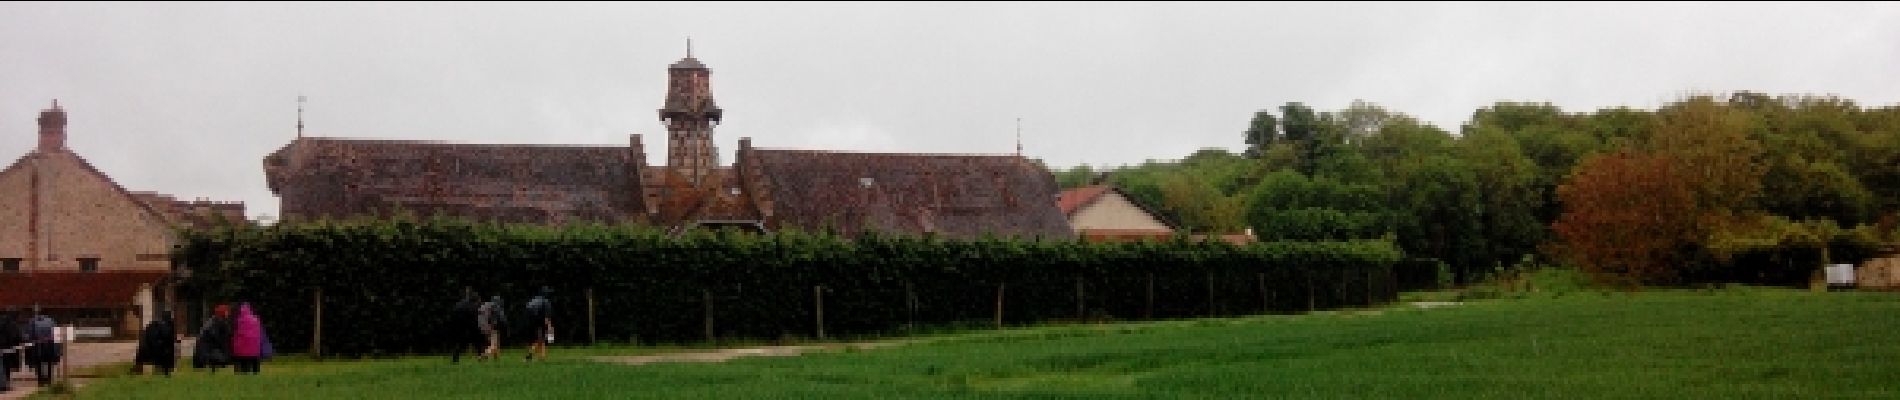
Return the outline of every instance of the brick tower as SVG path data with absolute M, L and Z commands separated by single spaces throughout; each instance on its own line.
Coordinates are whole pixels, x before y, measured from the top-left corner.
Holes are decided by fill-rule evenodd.
M 712 139 L 713 126 L 722 119 L 722 110 L 716 106 L 710 88 L 709 76 L 710 70 L 693 57 L 689 39 L 686 57 L 668 67 L 669 85 L 664 108 L 658 110 L 660 119 L 666 123 L 668 132 L 668 167 L 697 184 L 720 163 Z

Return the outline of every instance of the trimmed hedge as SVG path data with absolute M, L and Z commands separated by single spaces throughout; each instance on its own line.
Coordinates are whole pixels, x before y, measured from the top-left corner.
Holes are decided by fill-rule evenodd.
M 815 286 L 823 286 L 824 332 L 833 337 L 893 333 L 909 327 L 993 323 L 1000 286 L 1005 325 L 1057 320 L 1153 319 L 1301 311 L 1373 304 L 1397 299 L 1392 266 L 1402 255 L 1389 241 L 1271 242 L 1238 247 L 1224 242 L 1104 243 L 986 239 L 956 241 L 922 237 L 865 236 L 853 238 L 791 232 L 769 234 L 693 231 L 674 236 L 647 227 L 586 225 L 554 227 L 439 220 L 329 222 L 184 232 L 178 261 L 194 271 L 187 285 L 213 302 L 249 301 L 263 318 L 279 352 L 309 351 L 316 291 L 322 288 L 322 353 L 349 356 L 443 351 L 448 345 L 437 339 L 452 304 L 471 286 L 482 298 L 503 295 L 511 317 L 518 319 L 523 303 L 544 285 L 555 289 L 553 314 L 560 343 L 707 341 L 708 309 L 715 339 L 809 337 L 817 332 Z M 593 292 L 597 338 L 588 338 L 586 292 Z

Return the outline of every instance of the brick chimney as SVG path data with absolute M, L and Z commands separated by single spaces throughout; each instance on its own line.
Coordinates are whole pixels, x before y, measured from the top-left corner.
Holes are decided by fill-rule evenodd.
M 51 108 L 42 111 L 38 119 L 39 131 L 39 139 L 38 150 L 43 152 L 60 151 L 65 149 L 66 128 L 67 121 L 66 114 L 59 106 L 55 99 Z

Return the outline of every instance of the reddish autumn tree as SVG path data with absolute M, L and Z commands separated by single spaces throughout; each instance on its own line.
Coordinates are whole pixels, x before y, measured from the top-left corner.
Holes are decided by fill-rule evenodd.
M 1551 226 L 1561 241 L 1562 253 L 1604 283 L 1629 285 L 1672 283 L 1678 275 L 1675 266 L 1687 261 L 1701 233 L 1697 222 L 1701 216 L 1694 190 L 1694 174 L 1686 173 L 1675 159 L 1662 155 L 1639 153 L 1625 150 L 1591 156 L 1580 163 L 1567 182 L 1559 186 L 1558 193 L 1564 212 Z

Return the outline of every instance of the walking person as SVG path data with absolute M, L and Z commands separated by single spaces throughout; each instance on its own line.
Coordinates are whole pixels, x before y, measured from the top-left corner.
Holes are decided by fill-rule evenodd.
M 502 309 L 503 304 L 501 296 L 493 296 L 489 302 L 482 304 L 478 310 L 478 324 L 487 341 L 487 345 L 479 359 L 498 360 L 502 330 L 507 326 L 505 314 Z
M 0 394 L 11 390 L 11 376 L 15 367 L 21 364 L 21 354 L 25 340 L 25 336 L 21 331 L 16 311 L 10 308 L 3 313 L 0 313 Z
M 479 307 L 478 296 L 472 291 L 466 291 L 464 297 L 452 307 L 449 319 L 442 329 L 441 337 L 453 347 L 451 362 L 457 364 L 464 350 L 474 349 L 478 359 L 486 347 L 486 338 L 479 322 Z
M 133 374 L 141 374 L 145 365 L 151 365 L 157 373 L 169 377 L 176 364 L 177 352 L 176 348 L 178 341 L 174 328 L 172 315 L 171 311 L 163 311 L 159 317 L 147 325 L 142 333 L 135 355 L 135 361 L 133 367 Z
M 27 339 L 33 346 L 27 353 L 27 361 L 35 373 L 37 383 L 41 386 L 47 386 L 52 384 L 55 368 L 61 361 L 61 350 L 54 336 L 56 321 L 42 312 L 36 305 L 34 310 L 35 318 L 28 324 Z
M 544 286 L 538 295 L 530 300 L 526 306 L 527 322 L 535 327 L 526 360 L 531 361 L 538 355 L 544 362 L 547 358 L 547 344 L 552 341 L 553 333 L 551 319 L 551 305 L 548 298 L 552 293 L 552 288 Z
M 208 318 L 201 328 L 194 350 L 192 362 L 192 367 L 196 369 L 209 368 L 213 374 L 221 367 L 232 364 L 231 355 L 232 322 L 230 318 L 229 306 L 225 304 L 219 304 L 214 309 L 213 315 Z
M 248 303 L 241 303 L 238 310 L 238 315 L 233 324 L 233 331 L 231 343 L 231 353 L 236 374 L 258 374 L 260 367 L 260 359 L 264 356 L 265 340 L 263 328 L 260 320 Z

